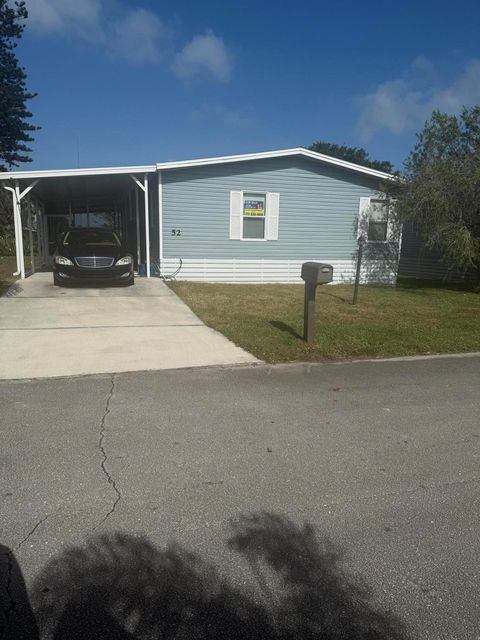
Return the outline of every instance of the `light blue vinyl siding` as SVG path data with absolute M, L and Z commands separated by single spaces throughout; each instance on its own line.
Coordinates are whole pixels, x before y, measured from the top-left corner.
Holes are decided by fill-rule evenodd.
M 164 258 L 174 258 L 303 259 L 323 256 L 327 259 L 351 259 L 356 251 L 357 223 L 360 197 L 376 195 L 379 188 L 378 180 L 300 157 L 287 157 L 162 171 L 163 197 Z M 229 239 L 230 211 L 230 193 L 233 189 L 253 193 L 276 192 L 280 193 L 279 239 L 275 241 L 252 242 Z M 180 229 L 181 236 L 172 236 L 172 229 Z

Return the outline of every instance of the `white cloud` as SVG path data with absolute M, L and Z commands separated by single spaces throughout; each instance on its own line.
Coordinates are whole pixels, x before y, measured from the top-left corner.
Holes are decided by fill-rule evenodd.
M 177 76 L 184 78 L 188 78 L 197 75 L 201 75 L 206 73 L 221 81 L 225 81 L 229 79 L 232 71 L 232 61 L 231 56 L 226 47 L 222 38 L 215 35 L 210 31 L 203 35 L 195 35 L 175 57 L 173 69 Z
M 168 44 L 170 37 L 170 32 L 157 15 L 151 11 L 141 8 L 135 8 L 127 13 L 123 18 L 113 23 L 108 27 L 106 35 L 106 45 L 108 50 L 113 56 L 126 59 L 136 63 L 159 63 L 164 56 L 164 51 Z
M 197 75 L 208 75 L 219 81 L 228 80 L 232 70 L 232 59 L 222 39 L 209 31 L 202 35 L 195 35 L 181 51 L 175 54 L 173 50 L 173 32 L 154 11 L 138 6 L 128 6 L 119 0 L 26 0 L 29 13 L 28 28 L 42 36 L 63 35 L 92 43 L 102 48 L 112 57 L 128 61 L 135 64 L 155 64 L 161 62 L 171 67 L 177 76 L 185 78 Z M 112 8 L 116 9 L 112 18 Z
M 85 33 L 84 29 L 93 28 L 97 28 L 99 25 L 101 10 L 101 0 L 27 0 L 27 7 L 29 15 L 28 23 L 28 27 L 36 31 L 44 33 L 59 31 L 64 31 L 68 29 L 73 28 Z
M 356 99 L 360 112 L 358 123 L 360 134 L 365 143 L 377 132 L 385 130 L 398 134 L 419 128 L 435 108 L 450 113 L 458 113 L 463 106 L 470 106 L 480 101 L 480 60 L 472 60 L 466 63 L 461 71 L 454 80 L 442 83 L 439 70 L 427 59 L 422 56 L 416 59 L 411 66 L 400 78 L 383 82 L 372 92 Z

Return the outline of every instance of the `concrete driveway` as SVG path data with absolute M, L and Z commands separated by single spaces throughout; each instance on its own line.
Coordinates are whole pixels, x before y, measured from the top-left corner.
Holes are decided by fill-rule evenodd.
M 61 625 L 49 638 L 176 638 L 295 639 L 475 640 L 480 626 L 479 580 L 480 532 L 480 357 L 421 360 L 199 369 L 0 383 L 0 542 L 12 551 L 9 557 L 0 553 L 0 601 L 11 604 L 5 589 L 8 558 L 17 560 L 30 589 L 30 597 L 43 627 Z M 290 625 L 290 632 L 279 636 L 266 631 L 252 602 L 278 614 L 279 622 Z M 174 624 L 191 624 L 190 633 L 150 633 L 152 626 L 163 623 L 170 609 Z M 218 584 L 208 567 L 213 563 L 230 586 Z M 104 608 L 131 632 L 124 635 Z M 202 623 L 213 628 L 209 636 L 202 632 Z M 22 614 L 18 596 L 14 612 Z M 214 631 L 223 618 L 223 633 Z M 106 621 L 117 630 L 106 633 Z M 183 601 L 186 610 L 174 616 Z
M 194 313 L 159 279 L 137 279 L 134 287 L 70 288 L 53 287 L 51 273 L 38 273 L 16 284 L 0 301 L 0 379 L 14 379 L 179 368 L 214 365 L 239 364 L 256 362 L 255 358 L 229 341 L 225 337 L 204 325 Z

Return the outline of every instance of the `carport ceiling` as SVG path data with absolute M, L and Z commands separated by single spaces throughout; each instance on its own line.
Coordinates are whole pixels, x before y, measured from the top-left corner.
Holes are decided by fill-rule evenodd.
M 122 203 L 135 185 L 128 174 L 112 175 L 88 176 L 70 176 L 41 178 L 33 191 L 36 196 L 48 206 L 60 205 L 72 201 L 88 201 L 92 203 L 114 205 Z

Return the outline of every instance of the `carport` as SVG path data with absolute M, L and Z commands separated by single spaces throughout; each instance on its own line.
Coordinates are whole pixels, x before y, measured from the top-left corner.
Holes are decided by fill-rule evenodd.
M 158 262 L 160 243 L 158 217 L 158 179 L 155 164 L 144 166 L 15 172 L 0 174 L 4 189 L 11 193 L 14 222 L 17 270 L 14 275 L 24 279 L 26 274 L 24 240 L 27 236 L 30 258 L 30 274 L 50 265 L 58 236 L 65 228 L 95 226 L 112 228 L 119 234 L 134 257 L 136 269 L 149 278 L 152 271 L 152 262 Z

